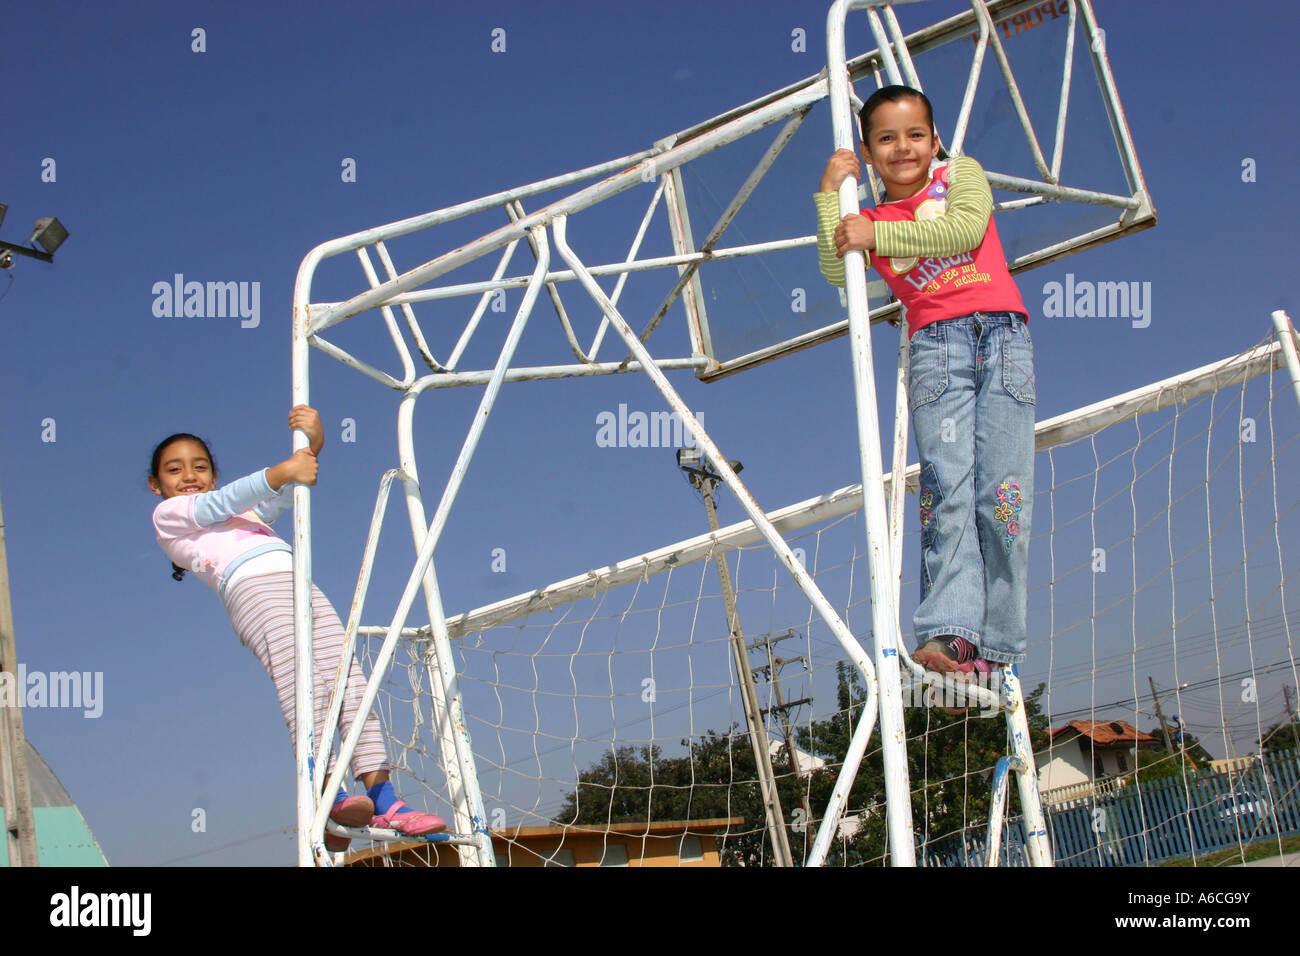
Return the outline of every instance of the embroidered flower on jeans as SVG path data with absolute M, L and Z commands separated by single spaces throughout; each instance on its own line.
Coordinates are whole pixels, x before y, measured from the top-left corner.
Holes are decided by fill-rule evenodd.
M 1002 482 L 999 487 L 997 493 L 998 500 L 1009 503 L 1018 511 L 1022 503 L 1022 496 L 1019 483 L 1009 482 Z
M 932 507 L 934 500 L 933 490 L 928 489 L 922 489 L 919 501 L 920 505 L 920 520 L 923 528 L 927 527 L 933 515 Z
M 994 510 L 994 518 L 1005 525 L 1002 536 L 1003 546 L 1009 554 L 1020 531 L 1018 517 L 1022 507 L 1023 497 L 1018 483 L 1005 481 L 998 486 L 996 497 L 999 503 Z

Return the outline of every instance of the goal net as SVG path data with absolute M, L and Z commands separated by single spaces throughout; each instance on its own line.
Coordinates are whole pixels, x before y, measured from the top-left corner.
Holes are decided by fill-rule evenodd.
M 1294 542 L 1300 539 L 1297 509 L 1300 418 L 1278 340 L 1238 355 L 1039 424 L 1028 659 L 1021 669 L 1049 832 L 1056 865 L 1140 865 L 1180 858 L 1214 864 L 1279 853 L 1285 836 L 1300 832 Z M 747 521 L 736 523 L 447 619 L 479 777 L 499 863 L 514 865 L 687 864 L 713 851 L 724 866 L 772 863 L 774 827 L 765 808 L 757 761 L 768 759 L 776 780 L 781 822 L 796 861 L 807 857 L 863 703 L 863 689 L 838 644 Z M 903 689 L 916 859 L 929 866 L 984 864 L 994 763 L 1007 751 L 1006 724 L 975 707 L 954 715 L 940 691 L 920 686 Z M 860 488 L 850 486 L 769 514 L 842 618 L 866 644 L 871 626 Z M 405 639 L 381 698 L 404 794 L 423 787 L 428 809 L 451 816 L 431 710 L 427 639 L 418 633 Z M 856 777 L 828 862 L 843 865 L 887 864 L 883 772 L 877 738 Z M 716 558 L 725 558 L 768 743 L 765 753 L 749 734 Z M 918 535 L 915 500 L 909 496 L 901 607 L 905 639 L 917 597 Z M 1026 865 L 1023 829 L 1014 804 L 1006 809 L 999 863 Z M 423 846 L 385 848 L 382 861 L 437 865 L 439 851 Z M 683 481 L 682 508 L 698 507 L 699 494 Z

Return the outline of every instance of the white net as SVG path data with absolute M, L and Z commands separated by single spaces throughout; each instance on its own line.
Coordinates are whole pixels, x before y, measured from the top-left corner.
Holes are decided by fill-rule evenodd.
M 1297 538 L 1298 410 L 1275 346 L 1264 345 L 1230 360 L 1040 425 L 1027 663 L 1021 668 L 1054 856 L 1058 865 L 1135 865 L 1177 860 L 1209 865 L 1280 853 L 1299 829 L 1293 558 L 1286 551 Z M 714 862 L 751 866 L 772 863 L 772 825 L 766 818 L 713 551 L 707 537 L 678 543 L 449 621 L 478 775 L 500 862 L 514 865 Z M 744 523 L 721 530 L 751 670 L 755 673 L 787 837 L 796 860 L 806 858 L 860 712 L 863 693 L 836 640 Z M 1005 721 L 927 706 L 924 692 L 904 692 L 917 859 L 928 866 L 983 863 L 993 766 L 1007 750 Z M 822 591 L 865 644 L 871 624 L 863 522 L 852 488 L 772 515 Z M 427 640 L 406 639 L 381 698 L 404 794 L 424 788 L 429 810 L 451 812 L 431 712 Z M 858 774 L 828 862 L 843 866 L 887 863 L 883 774 L 878 734 Z M 916 600 L 918 555 L 915 508 L 909 509 L 901 607 L 905 639 Z M 1004 825 L 1000 862 L 1025 865 L 1024 833 L 1013 802 Z M 438 863 L 437 850 L 423 846 L 384 854 L 385 862 Z

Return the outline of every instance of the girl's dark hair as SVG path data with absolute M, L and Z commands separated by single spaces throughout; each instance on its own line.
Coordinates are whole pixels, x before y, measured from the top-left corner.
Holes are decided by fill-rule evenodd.
M 924 106 L 928 122 L 933 133 L 937 138 L 937 133 L 934 129 L 933 108 L 930 100 L 923 92 L 903 85 L 889 85 L 880 88 L 867 99 L 859 113 L 861 139 L 864 144 L 869 142 L 870 117 L 881 104 L 887 102 L 898 102 L 908 99 L 919 99 Z M 941 145 L 938 154 L 938 158 L 946 160 L 950 157 Z
M 196 435 L 185 433 L 178 433 L 167 437 L 157 445 L 152 454 L 150 470 L 150 475 L 154 480 L 159 480 L 159 469 L 163 452 L 173 443 L 186 440 L 194 442 L 201 446 L 207 455 L 212 466 L 214 481 L 217 471 L 217 466 L 214 457 L 205 441 Z M 177 581 L 182 581 L 186 570 L 173 563 L 172 578 Z

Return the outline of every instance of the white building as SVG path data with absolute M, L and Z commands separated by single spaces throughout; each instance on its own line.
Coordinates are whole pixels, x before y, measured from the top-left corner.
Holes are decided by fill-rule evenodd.
M 1052 740 L 1049 748 L 1035 755 L 1040 793 L 1047 804 L 1094 794 L 1107 778 L 1125 775 L 1137 770 L 1137 754 L 1140 749 L 1157 749 L 1160 745 L 1158 740 L 1123 721 L 1075 720 L 1051 731 Z

